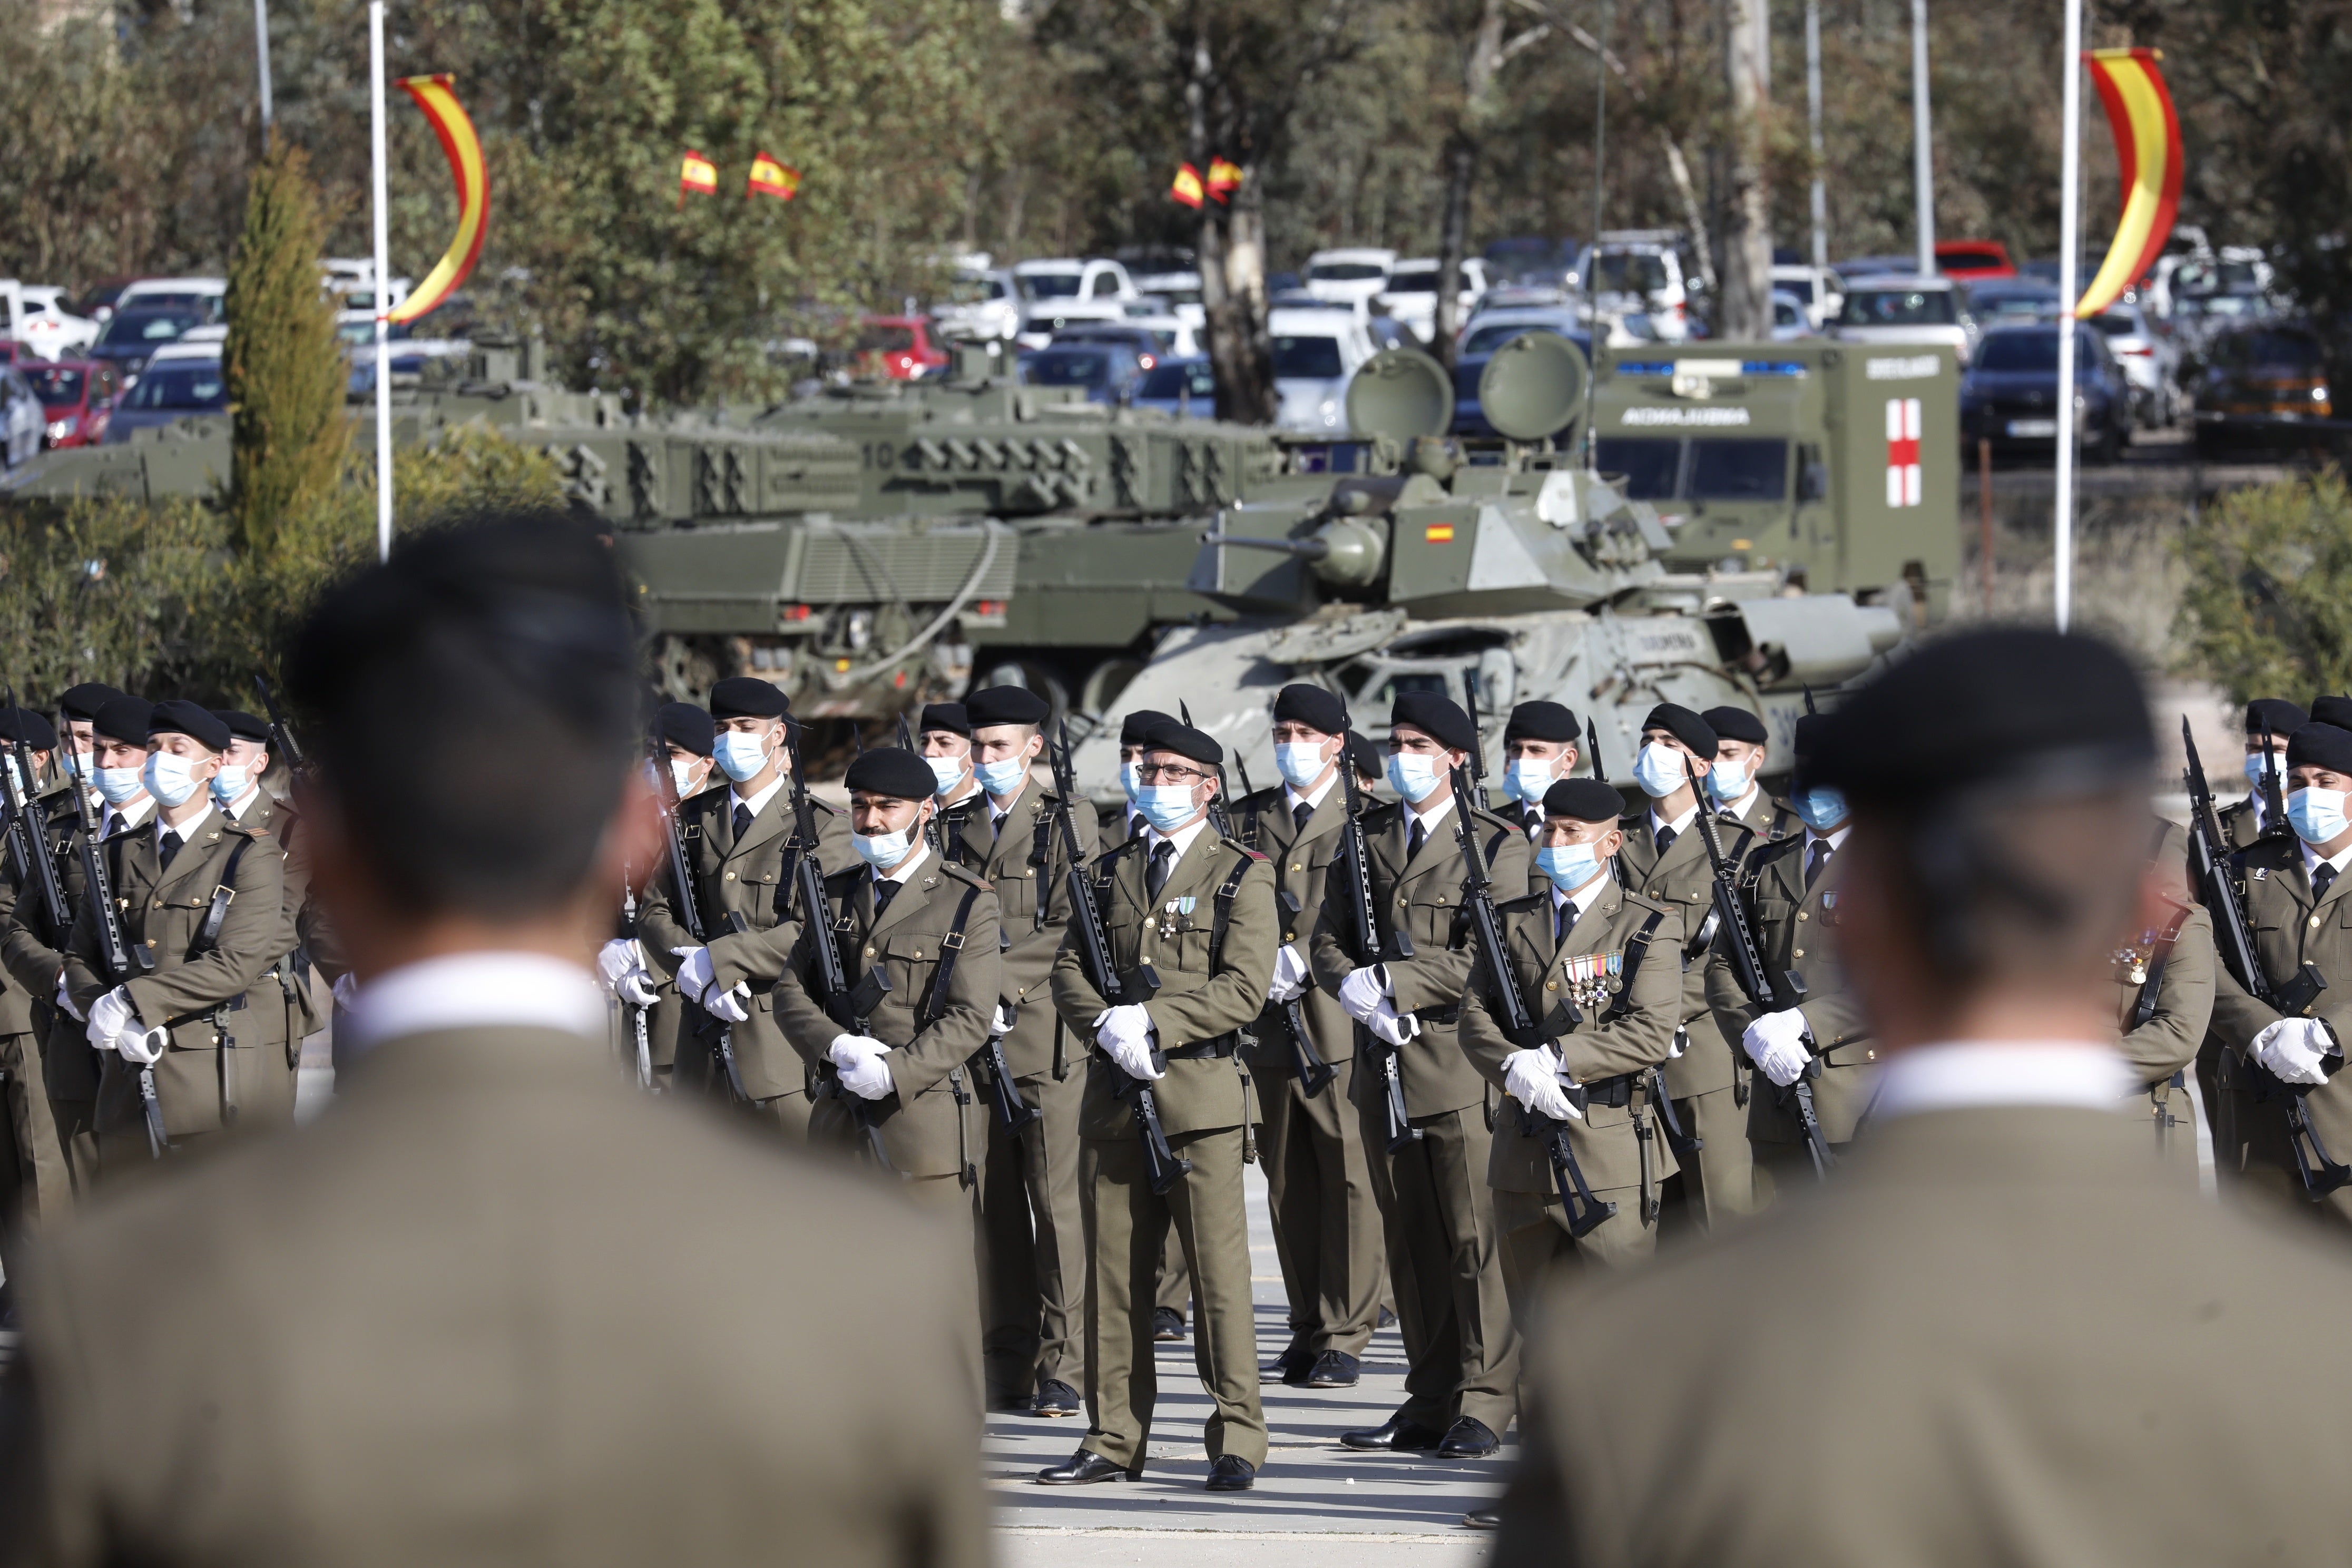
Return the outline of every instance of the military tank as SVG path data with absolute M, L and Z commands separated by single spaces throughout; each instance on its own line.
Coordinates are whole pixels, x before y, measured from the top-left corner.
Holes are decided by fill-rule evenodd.
M 1502 721 L 1517 700 L 1558 700 L 1594 721 L 1605 777 L 1630 786 L 1641 721 L 1656 702 L 1743 706 L 1763 718 L 1785 768 L 1807 689 L 1830 689 L 1865 671 L 1906 636 L 1907 620 L 1894 605 L 1860 604 L 1844 593 L 1807 594 L 1779 569 L 1672 570 L 1674 542 L 1654 509 L 1578 463 L 1570 439 L 1590 372 L 1581 352 L 1563 339 L 1531 332 L 1496 352 L 1480 378 L 1482 409 L 1504 440 L 1470 455 L 1441 439 L 1452 417 L 1453 386 L 1436 362 L 1411 350 L 1389 350 L 1365 364 L 1348 393 L 1349 422 L 1369 442 L 1363 472 L 1339 480 L 1321 502 L 1246 501 L 1225 508 L 1203 538 L 1190 585 L 1232 610 L 1233 620 L 1170 629 L 1117 706 L 1188 711 L 1259 783 L 1275 779 L 1268 720 L 1275 692 L 1294 680 L 1324 686 L 1346 700 L 1357 728 L 1380 740 L 1399 691 L 1439 690 L 1481 717 L 1488 772 L 1500 774 Z M 1108 723 L 1079 743 L 1075 762 L 1083 788 L 1105 804 L 1118 799 L 1117 725 Z

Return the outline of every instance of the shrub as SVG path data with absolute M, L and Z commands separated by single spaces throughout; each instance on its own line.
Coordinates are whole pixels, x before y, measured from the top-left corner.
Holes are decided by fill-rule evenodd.
M 2234 703 L 2278 694 L 2304 701 L 2312 692 L 2352 690 L 2352 493 L 2341 473 L 2331 468 L 2311 476 L 2231 492 L 2181 538 L 2179 549 L 2190 573 L 2175 630 L 2190 669 L 2223 687 Z

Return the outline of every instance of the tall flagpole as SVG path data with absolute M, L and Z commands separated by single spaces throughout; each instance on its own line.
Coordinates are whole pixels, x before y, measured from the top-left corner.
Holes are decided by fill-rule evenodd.
M 2079 296 L 2077 252 L 2082 32 L 2082 0 L 2065 0 L 2064 21 L 2060 256 L 2056 422 L 2053 599 L 2056 628 L 2067 630 L 2071 617 L 2075 416 L 2076 305 Z
M 1936 273 L 1931 107 L 1930 102 L 1927 0 L 1912 0 L 1914 160 L 1917 273 L 1930 277 Z
M 383 0 L 370 0 L 369 12 L 371 77 L 373 235 L 374 367 L 377 484 L 377 528 L 380 560 L 388 559 L 393 531 L 393 478 L 388 329 L 389 294 L 387 163 Z

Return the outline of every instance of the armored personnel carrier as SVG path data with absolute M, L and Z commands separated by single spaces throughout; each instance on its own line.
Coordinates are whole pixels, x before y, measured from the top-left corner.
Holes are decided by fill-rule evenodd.
M 1528 333 L 1495 354 L 1480 379 L 1482 408 L 1505 442 L 1470 463 L 1439 438 L 1452 417 L 1453 387 L 1437 363 L 1414 351 L 1389 350 L 1361 369 L 1349 393 L 1349 425 L 1369 440 L 1363 473 L 1341 479 L 1320 503 L 1245 501 L 1224 509 L 1201 546 L 1192 586 L 1233 609 L 1234 620 L 1171 629 L 1116 706 L 1189 711 L 1260 783 L 1276 777 L 1267 728 L 1275 692 L 1294 680 L 1323 685 L 1347 701 L 1357 728 L 1379 740 L 1398 691 L 1440 690 L 1480 715 L 1487 741 L 1486 770 L 1499 774 L 1501 722 L 1517 700 L 1558 700 L 1595 722 L 1606 778 L 1630 785 L 1641 721 L 1657 701 L 1747 707 L 1766 721 L 1778 766 L 1787 767 L 1806 687 L 1831 688 L 1863 672 L 1906 635 L 1898 606 L 1858 604 L 1848 593 L 1807 594 L 1780 568 L 1676 570 L 1673 537 L 1653 507 L 1578 464 L 1559 437 L 1579 416 L 1590 372 L 1581 352 L 1561 338 Z M 1118 798 L 1117 727 L 1108 724 L 1081 743 L 1076 759 L 1082 785 L 1105 803 Z

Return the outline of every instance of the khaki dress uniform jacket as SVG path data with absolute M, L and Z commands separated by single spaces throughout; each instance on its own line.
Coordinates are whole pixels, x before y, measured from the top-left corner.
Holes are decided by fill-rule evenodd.
M 47 1116 L 61 1154 L 68 1187 L 76 1194 L 86 1193 L 96 1177 L 95 1111 L 100 1065 L 79 1022 L 54 1006 L 73 915 L 80 907 L 83 879 L 79 855 L 70 854 L 79 817 L 62 783 L 37 797 L 68 913 L 68 930 L 53 931 L 36 894 L 19 895 L 0 934 L 0 958 L 12 985 L 25 994 L 40 1058 L 39 1074 L 48 1104 Z
M 5 1099 L 5 1128 L 0 1130 L 0 1267 L 12 1278 L 21 1273 L 24 1241 L 47 1220 L 63 1219 L 74 1201 L 71 1177 L 47 1092 L 44 1045 L 53 1020 L 56 975 L 60 961 L 54 957 L 32 970 L 34 985 L 46 974 L 48 988 L 37 994 L 11 967 L 0 972 L 0 1099 Z M 13 932 L 20 909 L 29 930 L 28 940 L 46 947 L 41 938 L 61 943 L 66 932 L 52 931 L 32 869 L 10 864 L 0 879 L 0 932 Z M 42 797 L 36 797 L 29 815 L 43 826 L 30 841 L 37 853 L 51 856 L 58 836 L 47 830 L 48 812 Z
M 2194 1184 L 2200 1167 L 2194 1110 L 2188 1086 L 2201 1042 L 2208 1037 L 2212 1017 L 2218 964 L 2210 916 L 2194 904 L 2180 906 L 2163 928 L 2147 931 L 2115 955 L 2119 1048 L 2141 1087 L 2135 1100 L 2147 1107 L 2156 1151 L 2169 1170 Z M 2179 861 L 2179 828 L 2168 826 L 2162 857 Z
M 268 834 L 282 862 L 280 961 L 272 966 L 275 994 L 268 984 L 257 986 L 248 998 L 254 1032 L 256 1082 L 247 1115 L 263 1115 L 278 1125 L 290 1123 L 295 1105 L 303 1041 L 327 1023 L 313 970 L 299 937 L 300 917 L 309 898 L 309 862 L 297 807 L 258 788 L 236 820 L 252 831 Z

